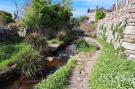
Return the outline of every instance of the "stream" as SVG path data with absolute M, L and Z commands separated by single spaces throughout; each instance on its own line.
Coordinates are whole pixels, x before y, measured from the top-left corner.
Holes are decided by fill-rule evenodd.
M 44 73 L 44 77 L 38 76 L 39 77 L 29 78 L 24 75 L 18 75 L 15 70 L 10 72 L 10 73 L 6 75 L 8 76 L 5 76 L 1 79 L 0 77 L 0 89 L 32 89 L 34 85 L 39 83 L 42 79 L 43 77 L 44 79 L 48 77 L 47 76 L 53 73 L 59 68 L 66 64 L 69 58 L 73 56 L 77 53 L 76 48 L 77 50 L 77 46 L 76 45 L 71 43 L 72 44 L 69 44 L 63 47 L 58 50 L 57 51 L 55 56 L 53 57 L 49 57 L 53 60 L 48 60 L 47 62 L 47 66 L 48 66 Z

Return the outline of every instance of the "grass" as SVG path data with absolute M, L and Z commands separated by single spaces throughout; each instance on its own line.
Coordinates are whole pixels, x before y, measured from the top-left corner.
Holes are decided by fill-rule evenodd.
M 103 47 L 103 52 L 102 52 L 100 57 L 98 59 L 96 64 L 94 68 L 94 70 L 90 79 L 89 86 L 90 86 L 89 89 L 135 89 L 135 62 L 130 60 L 128 60 L 124 57 L 120 56 L 118 56 L 116 51 L 114 49 L 112 45 L 108 44 L 104 41 L 100 39 L 98 41 L 100 42 Z
M 19 56 L 23 53 L 31 50 L 31 47 L 28 45 L 24 43 L 20 42 L 12 42 L 14 43 L 10 42 L 4 42 L 0 43 L 0 48 L 1 46 L 0 51 L 0 71 L 5 69 L 11 64 L 18 60 L 19 60 Z
M 89 47 L 79 48 L 79 51 L 82 52 L 94 52 L 96 50 L 96 46 L 91 46 Z
M 66 87 L 68 82 L 68 78 L 72 70 L 75 65 L 76 61 L 74 59 L 70 59 L 66 65 L 58 70 L 53 74 L 49 76 L 46 80 L 41 81 L 39 84 L 35 86 L 35 89 L 65 89 L 65 87 Z

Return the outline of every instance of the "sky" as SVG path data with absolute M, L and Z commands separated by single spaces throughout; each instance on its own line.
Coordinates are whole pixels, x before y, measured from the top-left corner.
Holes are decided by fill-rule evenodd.
M 111 8 L 112 6 L 116 1 L 117 0 L 72 0 L 73 10 L 74 11 L 72 11 L 74 16 L 77 17 L 85 15 L 87 15 L 87 11 L 88 7 L 90 9 L 95 9 L 96 7 L 96 6 L 108 8 Z M 15 9 L 15 7 L 14 0 L 0 0 L 0 10 L 4 10 L 11 13 L 14 13 Z M 23 0 L 17 0 L 19 4 L 23 3 Z

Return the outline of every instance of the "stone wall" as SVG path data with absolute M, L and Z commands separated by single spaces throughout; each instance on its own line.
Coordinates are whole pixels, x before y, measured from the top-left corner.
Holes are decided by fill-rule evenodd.
M 97 29 L 97 34 L 98 36 L 103 38 L 109 43 L 113 44 L 115 49 L 116 49 L 120 52 L 125 54 L 128 58 L 133 59 L 135 59 L 135 3 L 132 3 L 127 6 L 119 10 L 112 12 L 108 14 L 107 14 L 106 18 L 102 19 L 104 20 L 99 21 Z M 132 0 L 134 1 L 135 1 L 135 0 Z
M 16 30 L 15 30 L 1 29 L 0 27 L 0 41 L 11 40 L 15 40 L 19 38 L 19 36 Z

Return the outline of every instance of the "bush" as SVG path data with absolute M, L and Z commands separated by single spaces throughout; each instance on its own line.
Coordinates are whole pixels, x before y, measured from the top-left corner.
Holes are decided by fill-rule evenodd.
M 32 33 L 25 38 L 25 41 L 30 44 L 32 45 L 33 49 L 34 49 L 39 52 L 41 53 L 39 54 L 46 55 L 47 55 L 49 51 L 49 49 L 47 41 L 45 37 L 40 34 L 36 32 L 35 32 L 33 33 Z
M 66 65 L 58 70 L 53 74 L 49 76 L 46 80 L 41 81 L 40 83 L 35 86 L 35 89 L 64 89 L 67 84 L 68 80 L 68 78 L 72 70 L 75 65 L 76 61 L 74 59 L 70 59 Z
M 57 38 L 61 41 L 63 41 L 67 35 L 67 32 L 63 30 L 61 31 L 59 31 L 57 35 Z
M 3 25 L 13 22 L 12 14 L 9 13 L 4 11 L 0 11 L 0 25 Z
M 87 43 L 84 39 L 80 39 L 76 41 L 78 51 L 81 52 L 92 52 L 96 50 L 96 46 L 94 44 L 92 45 L 91 43 L 91 45 Z
M 60 4 L 55 3 L 51 3 L 51 1 L 47 0 L 49 1 L 45 0 L 33 0 L 31 6 L 27 8 L 24 16 L 24 19 L 22 20 L 22 24 L 26 27 L 37 30 L 42 29 L 50 28 L 50 27 L 58 30 L 59 28 L 60 30 L 61 26 L 65 25 L 66 24 L 70 21 L 70 17 L 72 14 L 70 10 L 69 9 L 65 9 L 65 7 Z
M 106 16 L 105 12 L 101 11 L 102 10 L 97 10 L 96 13 L 96 21 L 97 21 L 104 18 Z
M 81 16 L 80 18 L 80 22 L 83 21 L 88 20 L 90 18 L 87 16 Z
M 29 77 L 33 77 L 37 75 L 38 74 L 42 74 L 42 71 L 44 67 L 43 64 L 42 58 L 39 53 L 38 53 L 34 51 L 30 52 L 28 51 L 22 54 L 21 55 L 19 58 L 20 59 L 17 64 L 17 68 L 19 69 L 19 73 L 23 74 Z

